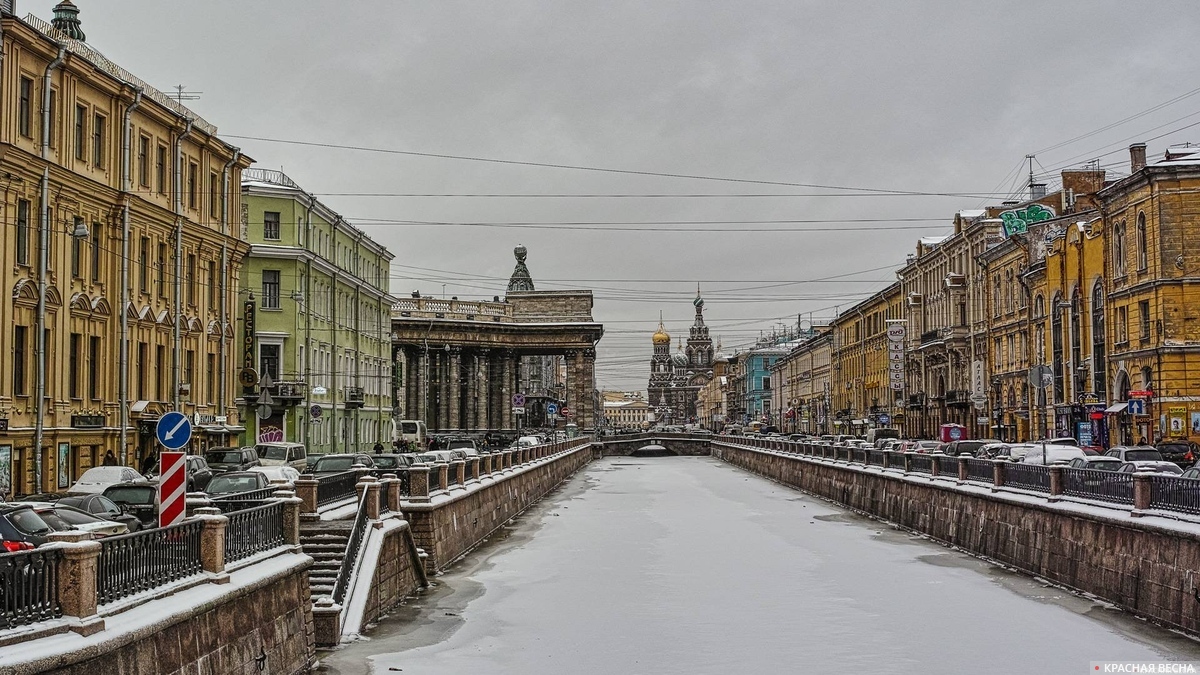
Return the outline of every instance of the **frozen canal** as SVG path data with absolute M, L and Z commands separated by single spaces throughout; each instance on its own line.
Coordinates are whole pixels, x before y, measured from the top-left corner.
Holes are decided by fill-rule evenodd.
M 1200 644 L 920 538 L 849 513 L 708 458 L 610 459 L 595 462 L 501 535 L 437 580 L 438 586 L 396 612 L 365 640 L 325 656 L 327 672 L 345 674 L 459 675 L 464 674 L 558 675 L 562 674 L 915 673 L 937 675 L 1088 672 L 1091 660 L 1200 660 Z

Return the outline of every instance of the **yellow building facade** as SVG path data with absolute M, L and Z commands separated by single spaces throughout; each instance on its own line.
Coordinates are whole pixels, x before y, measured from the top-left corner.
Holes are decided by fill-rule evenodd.
M 0 304 L 0 350 L 6 365 L 0 378 L 0 493 L 57 492 L 111 452 L 119 462 L 134 465 L 153 450 L 153 423 L 165 410 L 210 414 L 221 423 L 199 431 L 192 449 L 223 441 L 237 424 L 233 379 L 235 352 L 229 310 L 236 305 L 236 278 L 247 247 L 239 238 L 240 173 L 251 161 L 218 138 L 214 127 L 109 61 L 84 42 L 78 23 L 56 21 L 62 30 L 31 16 L 23 20 L 2 16 L 3 60 L 0 64 L 0 215 L 4 223 L 0 262 L 9 301 Z
M 840 314 L 831 324 L 832 343 L 831 354 L 832 383 L 831 387 L 832 425 L 836 433 L 863 434 L 869 428 L 891 426 L 896 415 L 903 417 L 903 402 L 897 405 L 903 390 L 892 388 L 890 383 L 887 330 L 890 322 L 905 320 L 903 297 L 900 284 L 894 283 Z

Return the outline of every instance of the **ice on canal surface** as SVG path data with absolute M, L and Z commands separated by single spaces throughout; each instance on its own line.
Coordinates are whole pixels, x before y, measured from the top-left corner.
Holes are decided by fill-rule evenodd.
M 498 674 L 528 675 L 557 674 L 919 673 L 925 675 L 1088 672 L 1091 661 L 1200 660 L 1197 643 L 1086 600 L 751 475 L 709 458 L 608 459 L 595 462 L 519 520 L 507 541 L 493 542 L 437 580 L 439 585 L 380 625 L 369 639 L 325 656 L 329 672 L 421 675 Z

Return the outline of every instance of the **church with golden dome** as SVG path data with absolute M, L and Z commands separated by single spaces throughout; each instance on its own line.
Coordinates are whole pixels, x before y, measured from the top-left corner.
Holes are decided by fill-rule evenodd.
M 675 354 L 671 353 L 672 338 L 667 332 L 661 318 L 658 329 L 652 336 L 653 349 L 648 387 L 648 401 L 652 407 L 662 412 L 659 422 L 663 424 L 679 424 L 694 423 L 697 418 L 696 403 L 699 392 L 712 378 L 714 350 L 708 327 L 704 324 L 703 311 L 704 303 L 698 287 L 694 302 L 695 318 L 685 345 L 681 343 Z

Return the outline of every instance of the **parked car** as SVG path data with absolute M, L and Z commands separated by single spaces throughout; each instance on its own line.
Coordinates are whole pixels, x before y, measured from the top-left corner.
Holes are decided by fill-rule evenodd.
M 310 473 L 316 476 L 320 476 L 349 471 L 357 464 L 361 464 L 369 468 L 374 468 L 374 461 L 370 455 L 360 453 L 352 454 L 327 454 L 323 456 L 307 469 L 305 473 Z
M 75 484 L 68 490 L 68 494 L 76 495 L 83 494 L 100 494 L 110 485 L 131 484 L 145 484 L 149 481 L 132 468 L 119 466 L 100 466 L 86 470 Z
M 1195 463 L 1200 456 L 1200 447 L 1195 442 L 1175 439 L 1177 440 L 1164 440 L 1155 447 L 1164 460 L 1173 462 L 1183 467 L 1188 467 Z
M 301 473 L 293 467 L 286 465 L 279 465 L 277 466 L 266 466 L 252 467 L 246 471 L 261 473 L 266 476 L 269 482 L 278 481 L 283 481 L 289 483 L 293 483 L 300 478 Z
M 1106 452 L 1104 456 L 1114 457 L 1124 462 L 1161 462 L 1165 460 L 1155 447 L 1147 446 L 1115 446 Z
M 47 536 L 55 530 L 41 518 L 28 503 L 0 503 L 0 551 L 9 553 L 26 550 L 30 550 L 47 541 Z
M 131 533 L 142 529 L 141 520 L 134 514 L 129 512 L 113 500 L 104 494 L 92 494 L 88 495 L 70 495 L 57 499 L 55 503 L 74 507 L 99 517 L 125 524 Z M 104 492 L 115 491 L 121 488 L 138 488 L 157 492 L 156 486 L 148 483 L 141 484 L 123 484 L 111 486 Z
M 461 450 L 467 456 L 477 456 L 479 452 L 478 446 L 474 440 L 469 438 L 452 438 L 447 441 L 443 449 L 450 450 Z
M 1109 471 L 1117 471 L 1123 463 L 1118 459 L 1114 457 L 1100 456 L 1087 456 L 1083 457 L 1076 457 L 1069 462 L 1068 467 L 1076 469 L 1085 469 Z
M 536 446 L 541 444 L 541 441 L 535 436 L 521 436 L 512 444 L 511 448 L 528 447 Z
M 375 464 L 375 468 L 380 470 L 380 473 L 388 473 L 397 470 L 402 470 L 414 463 L 416 456 L 412 454 L 391 453 L 387 454 L 372 455 Z
M 187 477 L 187 492 L 203 492 L 214 474 L 204 457 L 188 454 L 185 458 L 185 469 Z M 160 462 L 156 461 L 153 467 L 145 475 L 149 481 L 158 481 L 161 471 Z
M 454 460 L 455 456 L 452 451 L 444 450 L 435 450 L 417 455 L 418 462 L 425 464 L 430 464 L 438 462 L 450 462 Z
M 55 503 L 33 502 L 29 504 L 39 516 L 56 531 L 65 531 L 74 530 L 88 532 L 96 538 L 101 538 L 123 534 L 129 531 L 128 526 L 122 523 L 102 518 L 73 507 Z
M 1086 453 L 1079 446 L 1061 445 L 1055 445 L 1047 443 L 1034 443 L 1021 459 L 1021 463 L 1045 465 L 1056 464 L 1065 464 L 1076 458 L 1088 457 Z
M 1184 472 L 1179 466 L 1171 462 L 1161 461 L 1132 461 L 1123 463 L 1117 470 L 1122 473 L 1128 473 L 1149 472 L 1181 476 Z
M 124 517 L 120 520 L 130 526 L 130 531 L 135 531 L 139 529 L 157 527 L 158 523 L 158 495 L 157 486 L 151 485 L 118 485 L 107 488 L 102 496 L 118 506 L 128 516 L 132 516 L 141 526 L 131 525 Z
M 939 441 L 925 440 L 918 440 L 908 451 L 931 454 L 937 450 L 942 445 Z
M 1200 479 L 1200 466 L 1194 466 L 1190 468 L 1185 470 L 1180 476 L 1184 478 L 1195 479 Z
M 947 444 L 947 447 L 942 450 L 944 454 L 955 456 L 966 453 L 974 457 L 980 456 L 979 452 L 984 446 L 1001 443 L 994 439 L 975 439 L 973 440 L 965 440 L 953 441 Z
M 260 443 L 255 446 L 256 453 L 262 466 L 272 466 L 285 465 L 290 466 L 299 472 L 303 472 L 307 467 L 308 463 L 305 445 L 298 443 L 274 442 Z
M 269 480 L 263 472 L 249 471 L 226 472 L 217 476 L 210 482 L 207 491 L 209 495 L 215 497 L 247 492 L 269 487 Z
M 984 445 L 976 450 L 975 457 L 983 459 L 993 459 L 997 457 L 1002 450 L 1007 451 L 1010 446 L 1006 443 L 1000 442 L 992 442 Z
M 999 450 L 994 458 L 1016 462 L 1020 462 L 1035 446 L 1032 444 L 1015 444 L 1007 445 Z
M 205 455 L 206 462 L 214 472 L 237 471 L 243 471 L 254 466 L 260 466 L 261 462 L 254 447 L 222 447 L 209 450 Z

